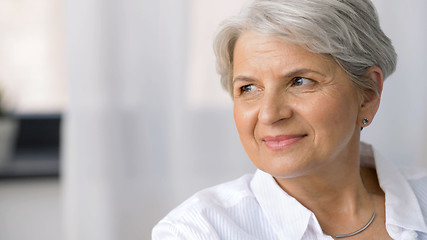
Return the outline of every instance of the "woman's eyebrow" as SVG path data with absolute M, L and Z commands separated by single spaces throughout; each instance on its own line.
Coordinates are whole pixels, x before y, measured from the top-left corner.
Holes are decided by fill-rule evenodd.
M 234 78 L 233 79 L 233 83 L 237 81 L 250 82 L 252 82 L 256 80 L 252 78 L 247 76 L 241 75 L 239 75 Z
M 326 77 L 326 75 L 322 73 L 315 70 L 306 68 L 301 68 L 303 69 L 297 69 L 283 75 L 283 78 L 290 78 L 301 75 L 309 73 L 312 73 L 317 74 L 321 76 Z M 233 83 L 237 81 L 250 82 L 252 82 L 256 80 L 252 78 L 247 76 L 241 75 L 239 75 L 234 78 L 233 79 Z
M 300 69 L 298 69 L 285 74 L 284 76 L 285 78 L 289 78 L 305 74 L 310 73 L 312 73 L 320 75 L 324 77 L 327 77 L 323 73 L 316 71 L 312 69 L 304 68 Z

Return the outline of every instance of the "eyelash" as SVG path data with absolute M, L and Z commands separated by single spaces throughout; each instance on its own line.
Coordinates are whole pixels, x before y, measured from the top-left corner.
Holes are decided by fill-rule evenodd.
M 241 94 L 246 93 L 245 89 L 248 87 L 252 86 L 256 86 L 253 84 L 249 84 L 245 85 L 239 88 Z
M 301 85 L 297 85 L 296 81 L 301 80 L 307 80 L 311 82 L 314 80 L 312 80 L 307 78 L 301 77 L 296 77 L 294 78 L 293 78 L 291 82 L 291 86 L 303 86 Z M 242 86 L 239 88 L 240 92 L 240 93 L 244 93 L 246 88 L 252 86 L 256 86 L 253 84 L 249 84 Z
M 301 85 L 296 85 L 296 81 L 301 80 L 309 80 L 307 81 L 313 82 L 313 80 L 307 78 L 301 77 L 294 77 L 296 78 L 292 79 L 292 86 L 303 86 Z

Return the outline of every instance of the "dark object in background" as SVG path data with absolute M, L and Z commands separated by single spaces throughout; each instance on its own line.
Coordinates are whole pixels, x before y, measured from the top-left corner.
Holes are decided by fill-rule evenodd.
M 60 139 L 61 114 L 56 114 L 42 115 L 36 114 L 34 115 L 15 115 L 14 118 L 16 118 L 18 122 L 18 130 L 13 155 L 11 159 L 6 164 L 0 168 L 0 178 L 17 178 L 40 177 L 59 177 Z

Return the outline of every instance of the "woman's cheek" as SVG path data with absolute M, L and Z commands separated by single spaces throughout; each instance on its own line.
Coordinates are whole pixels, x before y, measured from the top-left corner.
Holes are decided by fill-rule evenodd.
M 251 104 L 239 102 L 235 103 L 234 110 L 234 117 L 237 129 L 239 133 L 240 134 L 244 134 L 253 133 L 256 126 L 257 121 L 258 117 L 258 109 L 256 104 Z

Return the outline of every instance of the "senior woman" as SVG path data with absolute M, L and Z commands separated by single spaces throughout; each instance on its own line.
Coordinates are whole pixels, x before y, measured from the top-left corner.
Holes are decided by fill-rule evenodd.
M 395 70 L 396 55 L 391 42 L 380 29 L 375 9 L 369 0 L 257 0 L 245 7 L 240 14 L 225 21 L 222 25 L 215 41 L 215 52 L 223 86 L 229 91 L 233 99 L 235 123 L 242 143 L 249 157 L 258 169 L 255 174 L 199 192 L 170 213 L 153 230 L 153 239 L 290 239 L 335 239 L 340 238 L 359 239 L 427 239 L 427 206 L 426 171 L 412 170 L 411 174 L 400 171 L 374 151 L 375 168 L 360 167 L 360 131 L 372 122 L 379 106 L 384 79 Z

